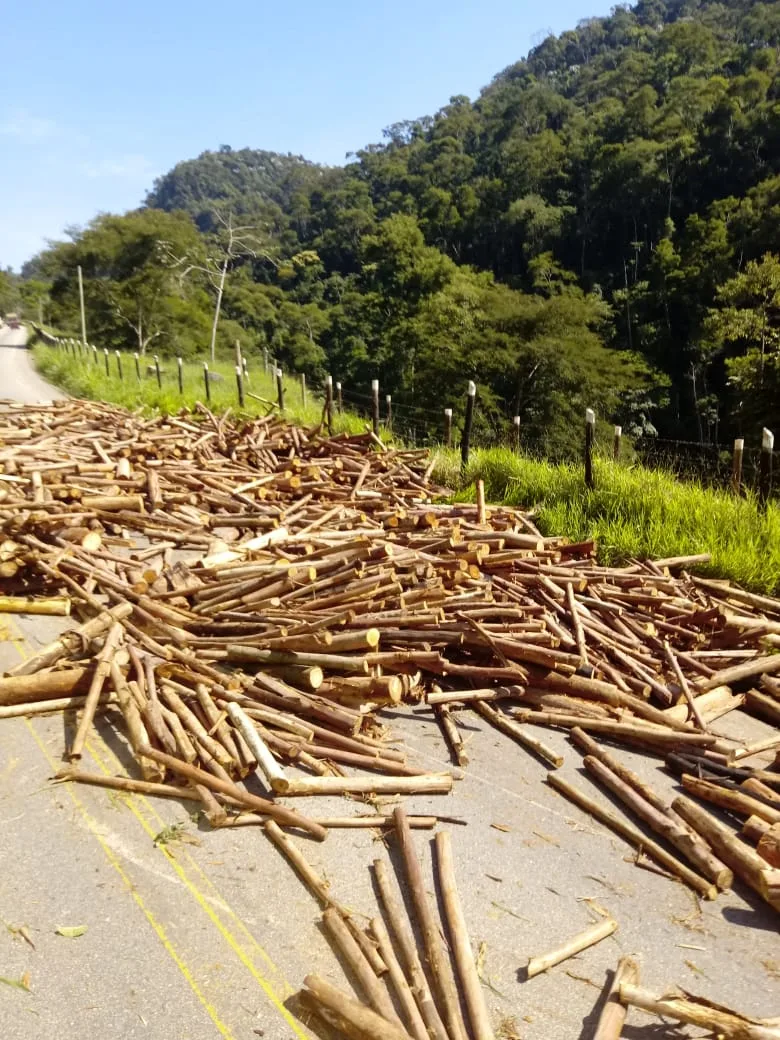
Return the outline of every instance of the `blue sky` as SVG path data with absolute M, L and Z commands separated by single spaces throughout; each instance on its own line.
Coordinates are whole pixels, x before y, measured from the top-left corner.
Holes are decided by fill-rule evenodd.
M 297 153 L 320 162 L 341 163 L 346 153 L 381 138 L 382 128 L 399 120 L 434 113 L 455 93 L 475 97 L 497 72 L 526 54 L 548 32 L 574 28 L 581 18 L 608 13 L 610 0 L 548 0 L 543 4 L 511 0 L 427 0 L 299 2 L 164 0 L 25 1 L 5 5 L 0 38 L 0 267 L 17 267 L 68 226 L 84 224 L 100 211 L 122 211 L 138 205 L 155 178 L 181 160 L 222 144 Z

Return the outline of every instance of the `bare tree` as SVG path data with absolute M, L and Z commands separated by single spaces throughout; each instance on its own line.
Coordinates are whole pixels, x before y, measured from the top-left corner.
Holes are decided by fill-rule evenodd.
M 234 262 L 243 257 L 255 257 L 262 256 L 276 266 L 276 262 L 263 248 L 263 242 L 257 225 L 234 225 L 232 211 L 225 216 L 216 211 L 215 216 L 222 227 L 221 233 L 215 243 L 219 251 L 208 255 L 203 262 L 193 262 L 189 256 L 177 257 L 169 253 L 172 266 L 180 268 L 180 280 L 186 278 L 191 272 L 196 271 L 206 276 L 216 294 L 215 306 L 210 343 L 210 359 L 215 360 L 216 337 L 227 275 Z

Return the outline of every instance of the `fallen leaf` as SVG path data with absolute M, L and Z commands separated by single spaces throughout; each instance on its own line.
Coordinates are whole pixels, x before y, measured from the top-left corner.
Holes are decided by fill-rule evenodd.
M 55 931 L 56 934 L 70 938 L 75 938 L 83 935 L 88 931 L 88 926 L 84 925 L 77 926 L 58 926 Z
M 0 983 L 16 988 L 20 989 L 26 992 L 30 992 L 30 978 L 29 973 L 25 973 L 18 979 L 14 979 L 7 977 L 0 976 Z

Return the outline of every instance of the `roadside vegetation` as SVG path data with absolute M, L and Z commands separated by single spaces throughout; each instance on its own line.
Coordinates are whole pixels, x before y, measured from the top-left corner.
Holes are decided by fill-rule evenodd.
M 183 364 L 183 393 L 179 392 L 177 362 L 171 357 L 160 358 L 161 384 L 158 388 L 153 358 L 148 356 L 140 359 L 141 379 L 137 377 L 132 354 L 121 354 L 123 378 L 119 379 L 116 356 L 109 354 L 109 376 L 105 370 L 105 356 L 99 351 L 97 365 L 91 356 L 67 353 L 64 349 L 37 343 L 32 351 L 35 364 L 41 375 L 73 396 L 105 401 L 132 409 L 141 407 L 147 410 L 173 414 L 200 401 L 216 412 L 237 411 L 251 415 L 262 415 L 274 410 L 277 394 L 275 380 L 263 371 L 263 364 L 249 365 L 249 378 L 244 380 L 245 406 L 239 410 L 234 362 L 218 360 L 209 363 L 210 374 L 210 403 L 206 398 L 203 363 L 191 361 Z M 309 392 L 304 407 L 299 377 L 285 376 L 285 418 L 303 426 L 316 426 L 322 418 L 323 400 Z M 349 412 L 337 415 L 334 407 L 334 431 L 355 433 L 364 431 L 367 420 Z
M 595 461 L 595 491 L 585 489 L 582 466 L 574 463 L 553 464 L 519 455 L 508 449 L 473 450 L 466 471 L 461 475 L 459 452 L 439 450 L 432 479 L 457 490 L 458 500 L 474 501 L 476 479 L 484 480 L 487 500 L 535 509 L 538 527 L 544 535 L 564 535 L 574 541 L 596 539 L 602 563 L 620 563 L 633 558 L 662 558 L 709 553 L 712 561 L 694 569 L 717 578 L 729 579 L 754 590 L 780 594 L 780 508 L 774 501 L 764 510 L 751 492 L 740 498 L 729 492 L 678 481 L 670 473 L 599 459 Z
M 658 558 L 709 553 L 712 561 L 694 568 L 700 573 L 727 579 L 761 592 L 780 593 L 780 507 L 773 501 L 764 510 L 750 491 L 740 498 L 729 492 L 679 480 L 664 470 L 649 470 L 633 462 L 615 463 L 605 458 L 595 459 L 595 491 L 585 489 L 582 466 L 577 463 L 552 463 L 518 454 L 507 448 L 473 449 L 467 469 L 462 471 L 459 451 L 438 448 L 432 481 L 452 490 L 458 501 L 474 501 L 476 480 L 484 480 L 487 500 L 535 510 L 537 524 L 544 535 L 563 535 L 574 541 L 596 539 L 600 561 L 611 564 L 638 558 Z M 70 394 L 136 408 L 172 413 L 206 400 L 202 361 L 183 363 L 183 394 L 179 393 L 175 359 L 161 358 L 162 388 L 157 385 L 151 357 L 141 359 L 141 381 L 136 376 L 132 355 L 122 355 L 123 381 L 118 378 L 116 358 L 110 354 L 108 377 L 102 353 L 97 361 L 38 343 L 32 352 L 40 374 Z M 304 426 L 316 426 L 322 418 L 322 400 L 309 392 L 304 407 L 299 379 L 285 377 L 285 417 Z M 276 383 L 260 364 L 250 367 L 243 412 L 250 415 L 267 414 L 276 398 Z M 238 411 L 235 371 L 232 362 L 216 360 L 209 369 L 220 378 L 211 384 L 211 407 L 215 412 Z M 367 419 L 347 411 L 335 417 L 335 432 L 364 432 Z

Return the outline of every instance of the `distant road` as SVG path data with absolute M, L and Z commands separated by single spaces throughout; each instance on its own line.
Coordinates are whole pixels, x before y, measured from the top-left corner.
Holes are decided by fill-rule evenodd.
M 0 323 L 0 399 L 9 399 L 24 403 L 33 403 L 63 398 L 68 396 L 43 380 L 35 370 L 26 347 L 28 331 L 24 325 L 16 330 Z

